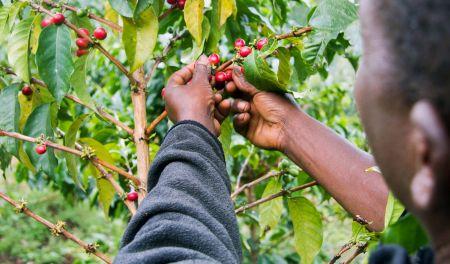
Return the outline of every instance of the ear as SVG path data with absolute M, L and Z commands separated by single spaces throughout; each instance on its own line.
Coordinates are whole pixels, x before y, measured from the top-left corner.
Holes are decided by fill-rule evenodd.
M 411 140 L 413 145 L 415 161 L 415 174 L 412 179 L 410 188 L 413 201 L 417 208 L 424 210 L 433 208 L 443 202 L 446 202 L 450 189 L 448 173 L 450 165 L 449 164 L 449 140 L 447 130 L 435 106 L 429 100 L 422 100 L 415 103 L 410 114 L 410 120 L 413 125 L 413 132 Z

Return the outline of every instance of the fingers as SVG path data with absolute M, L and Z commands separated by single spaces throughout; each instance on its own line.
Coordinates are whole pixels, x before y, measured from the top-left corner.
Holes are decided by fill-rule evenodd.
M 230 94 L 234 94 L 237 89 L 237 88 L 234 82 L 228 82 L 226 85 L 225 90 Z
M 241 71 L 240 67 L 234 67 L 232 77 L 233 75 L 233 81 L 237 89 L 245 93 L 247 93 L 251 96 L 252 96 L 259 92 L 258 91 L 255 87 L 246 81 L 244 76 L 242 72 Z
M 221 123 L 226 119 L 230 112 L 231 108 L 231 101 L 229 100 L 223 100 L 218 104 L 216 105 L 215 114 L 216 119 Z
M 171 87 L 180 85 L 184 85 L 191 80 L 194 72 L 195 63 L 192 63 L 173 73 L 168 82 L 168 87 Z
M 246 135 L 245 134 L 247 130 L 247 127 L 251 117 L 249 113 L 240 113 L 242 114 L 238 114 L 233 117 L 233 124 L 236 131 L 237 132 L 242 135 Z
M 242 113 L 249 112 L 251 107 L 249 102 L 239 99 L 235 99 L 232 104 L 231 107 L 231 111 L 234 113 Z
M 195 64 L 195 67 L 192 79 L 193 82 L 202 83 L 209 83 L 209 76 L 211 72 L 210 64 L 209 63 L 208 58 L 204 55 L 203 54 Z

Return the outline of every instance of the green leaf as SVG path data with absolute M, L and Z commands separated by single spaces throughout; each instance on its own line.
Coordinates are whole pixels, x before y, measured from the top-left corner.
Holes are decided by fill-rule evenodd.
M 13 27 L 17 17 L 20 11 L 27 3 L 25 2 L 18 2 L 20 1 L 13 3 L 9 11 L 8 21 L 7 25 L 9 30 L 11 30 Z
M 133 17 L 133 9 L 129 1 L 127 0 L 109 0 L 111 7 L 121 15 L 129 18 Z
M 0 7 L 0 41 L 3 41 L 8 34 L 9 30 L 7 26 L 8 19 L 9 15 L 9 11 L 11 6 L 2 6 L 4 7 Z
M 9 39 L 7 47 L 8 53 L 8 59 L 9 63 L 12 67 L 17 75 L 26 83 L 30 83 L 29 55 L 30 53 L 30 40 L 31 32 L 33 24 L 35 17 L 30 17 L 26 19 L 19 22 L 12 32 Z
M 70 126 L 66 134 L 65 135 L 64 142 L 65 146 L 72 148 L 74 148 L 75 147 L 76 139 L 77 132 L 82 125 L 85 120 L 89 115 L 88 114 L 84 114 L 84 115 L 79 116 Z M 69 175 L 71 176 L 77 186 L 78 185 L 81 189 L 82 187 L 79 179 L 78 172 L 78 166 L 79 157 L 75 156 L 72 154 L 68 153 L 64 153 L 65 158 Z
M 279 61 L 278 71 L 277 76 L 280 83 L 282 83 L 287 86 L 289 82 L 292 72 L 290 64 L 290 53 L 288 49 L 283 47 L 279 47 L 276 56 Z
M 28 136 L 35 138 L 39 138 L 42 134 L 52 140 L 53 136 L 52 115 L 52 109 L 51 104 L 43 104 L 38 107 L 32 112 L 27 121 L 25 125 L 23 133 Z M 42 155 L 38 155 L 35 151 L 36 143 L 25 142 L 24 146 L 26 153 L 37 170 L 41 170 L 49 176 L 52 176 L 57 165 L 57 160 L 54 154 L 53 148 L 47 148 L 47 152 Z
M 307 199 L 303 197 L 289 198 L 288 203 L 289 212 L 294 228 L 294 232 L 295 248 L 297 252 L 301 257 L 301 262 L 304 264 L 308 264 L 313 263 L 315 257 L 320 250 L 323 240 L 323 231 L 321 215 L 316 209 L 314 205 Z
M 40 26 L 41 20 L 42 19 L 40 15 L 37 15 L 34 20 L 33 23 L 32 28 L 32 32 L 30 38 L 30 44 L 31 52 L 32 54 L 36 54 L 38 48 L 39 38 L 40 34 L 42 30 Z
M 224 120 L 221 126 L 221 133 L 219 139 L 222 144 L 222 146 L 225 156 L 226 157 L 230 155 L 231 144 L 233 131 L 233 127 L 232 122 L 230 118 L 226 118 L 228 119 Z
M 236 4 L 235 0 L 218 0 L 219 4 L 219 27 L 223 27 L 221 26 L 224 25 L 226 21 L 233 13 L 236 6 Z
M 41 33 L 39 40 L 39 47 L 36 56 L 36 61 L 38 68 L 39 74 L 43 80 L 47 85 L 49 90 L 58 102 L 61 101 L 69 89 L 70 85 L 70 78 L 73 72 L 74 68 L 71 51 L 71 39 L 68 27 L 51 25 L 53 26 L 46 27 Z
M 134 21 L 126 18 L 123 19 L 124 27 L 122 38 L 125 47 L 125 51 L 131 67 L 131 72 L 133 72 L 142 66 L 151 56 L 156 45 L 158 32 L 158 18 L 155 14 L 153 9 L 150 8 L 141 14 L 139 18 Z
M 87 145 L 93 149 L 96 156 L 102 160 L 103 160 L 114 165 L 115 161 L 109 152 L 102 143 L 99 142 L 92 138 L 80 138 L 79 141 L 80 142 L 86 145 Z
M 277 225 L 282 214 L 283 208 L 283 197 L 279 197 L 259 205 L 259 211 L 260 219 L 259 224 L 261 228 L 262 235 L 266 230 L 266 228 L 274 229 Z M 262 198 L 269 196 L 278 192 L 282 190 L 282 185 L 278 179 L 272 178 L 268 183 L 263 193 Z
M 302 84 L 313 72 L 313 70 L 309 64 L 307 64 L 301 53 L 297 48 L 293 48 L 291 51 L 292 56 L 293 54 L 294 60 L 294 67 L 297 74 L 297 77 L 300 84 Z
M 243 66 L 244 66 L 246 79 L 259 90 L 279 92 L 286 92 L 286 84 L 281 83 L 278 79 L 276 74 L 272 70 L 264 58 L 258 55 L 260 53 L 255 50 L 249 56 L 245 58 Z
M 134 11 L 133 15 L 134 19 L 138 19 L 142 13 L 152 6 L 154 0 L 138 0 L 135 8 Z
M 204 0 L 187 0 L 185 5 L 184 12 L 184 17 L 187 28 L 196 42 L 197 46 L 201 46 L 203 41 L 202 36 L 202 25 L 204 16 L 203 13 L 204 4 Z
M 325 0 L 320 2 L 311 17 L 309 21 L 311 26 L 317 30 L 338 33 L 345 30 L 352 22 L 358 19 L 358 10 L 356 5 L 346 0 Z
M 19 84 L 14 84 L 0 90 L 0 129 L 9 132 L 19 132 L 19 124 L 20 108 L 18 98 Z M 6 151 L 15 156 L 18 157 L 18 141 L 13 138 L 7 137 L 0 137 L 0 146 L 4 148 Z
M 426 233 L 418 221 L 411 214 L 407 214 L 407 215 L 391 226 L 383 232 L 381 238 L 381 242 L 385 244 L 395 244 L 400 245 L 406 249 L 408 253 L 412 254 L 417 251 L 420 247 L 427 245 L 428 242 L 428 238 Z
M 87 62 L 90 55 L 80 57 L 75 61 L 74 66 L 74 71 L 70 79 L 70 82 L 73 88 L 75 93 L 81 101 L 93 107 L 94 105 L 93 99 L 89 93 L 86 83 L 86 72 Z
M 401 204 L 399 200 L 396 199 L 392 193 L 393 192 L 389 192 L 387 204 L 385 214 L 385 228 L 395 223 L 400 217 L 403 213 L 405 209 L 405 207 Z
M 114 187 L 112 185 L 107 179 L 103 178 L 97 178 L 97 186 L 99 193 L 99 200 L 103 208 L 105 216 L 108 216 L 109 210 L 110 207 L 114 197 L 115 193 Z

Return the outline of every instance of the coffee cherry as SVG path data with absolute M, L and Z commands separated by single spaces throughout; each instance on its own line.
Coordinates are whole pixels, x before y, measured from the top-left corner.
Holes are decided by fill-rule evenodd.
M 138 198 L 138 193 L 136 191 L 132 191 L 128 193 L 126 199 L 129 201 L 136 201 Z
M 177 4 L 177 0 L 167 0 L 167 3 L 171 5 L 176 5 Z
M 180 10 L 183 10 L 184 9 L 186 0 L 178 0 L 177 5 Z
M 245 46 L 246 44 L 244 40 L 240 38 L 236 39 L 236 40 L 234 44 L 234 47 L 237 49 L 239 49 Z
M 95 29 L 94 33 L 93 33 L 95 38 L 99 40 L 103 40 L 106 39 L 107 35 L 107 31 L 103 28 L 101 27 L 99 27 Z
M 46 145 L 38 145 L 35 149 L 36 153 L 40 155 L 44 154 L 45 152 L 46 154 L 47 149 Z
M 226 81 L 227 81 L 227 74 L 224 72 L 217 72 L 215 75 L 215 81 L 218 83 L 222 83 Z
M 63 24 L 65 20 L 65 16 L 62 13 L 58 13 L 53 16 L 52 20 L 54 24 L 59 25 Z
M 46 18 L 42 20 L 41 23 L 41 27 L 44 28 L 52 24 L 53 24 L 53 22 L 52 18 Z
M 29 85 L 25 85 L 22 89 L 21 91 L 23 95 L 28 96 L 32 95 L 33 91 Z
M 76 56 L 79 57 L 80 57 L 89 53 L 89 50 L 85 49 L 78 49 L 76 52 Z
M 215 65 L 219 63 L 220 62 L 220 58 L 218 54 L 213 53 L 213 54 L 210 55 L 208 59 L 209 59 L 209 62 L 213 65 Z
M 79 28 L 78 31 L 80 31 L 84 33 L 85 35 L 90 36 L 90 33 L 88 29 L 84 28 Z M 82 38 L 84 37 L 79 34 L 78 35 L 78 36 L 78 37 Z
M 81 49 L 85 49 L 89 47 L 89 40 L 85 38 L 78 38 L 76 41 L 76 45 Z
M 85 9 L 79 8 L 76 12 L 76 13 L 78 17 L 82 17 L 86 16 L 88 12 L 87 9 Z
M 232 69 L 228 69 L 225 71 L 226 77 L 226 81 L 231 81 L 233 80 L 232 75 Z
M 245 46 L 241 48 L 239 52 L 239 55 L 242 57 L 246 57 L 252 53 L 252 49 L 249 47 L 247 46 Z
M 256 44 L 256 48 L 259 50 L 260 50 L 268 43 L 268 39 L 267 38 L 263 38 L 259 40 L 258 40 Z

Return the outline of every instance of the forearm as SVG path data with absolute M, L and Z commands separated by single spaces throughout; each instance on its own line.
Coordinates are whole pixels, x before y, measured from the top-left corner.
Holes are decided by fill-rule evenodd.
M 292 115 L 286 130 L 286 141 L 284 151 L 286 155 L 318 181 L 345 209 L 354 215 L 359 215 L 373 223 L 368 227 L 377 231 L 383 230 L 385 208 L 388 195 L 388 189 L 380 174 L 372 172 L 366 172 L 365 170 L 375 165 L 374 161 L 372 156 L 358 149 L 349 142 L 322 124 L 299 110 Z
M 237 223 L 230 197 L 230 185 L 220 144 L 215 137 L 199 124 L 191 122 L 178 125 L 170 131 L 165 139 L 149 173 L 149 193 L 140 206 L 138 213 L 134 216 L 125 233 L 116 263 L 169 263 L 188 260 L 200 263 L 238 263 L 240 259 L 240 241 Z

